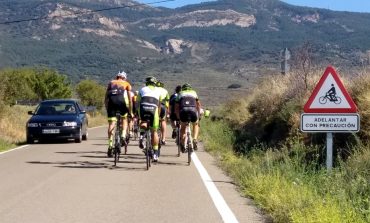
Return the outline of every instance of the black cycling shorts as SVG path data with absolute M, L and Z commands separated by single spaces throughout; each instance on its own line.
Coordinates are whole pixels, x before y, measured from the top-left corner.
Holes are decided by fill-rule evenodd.
M 111 118 L 116 117 L 116 113 L 120 113 L 122 116 L 128 113 L 128 110 L 126 105 L 124 99 L 123 95 L 112 95 L 114 96 L 109 96 L 108 100 L 108 104 L 107 111 L 108 118 Z
M 150 123 L 150 127 L 153 129 L 158 129 L 159 127 L 159 122 L 158 111 L 156 106 L 146 105 L 141 104 L 140 107 L 140 112 L 139 117 L 140 115 L 140 120 L 147 122 L 149 121 Z
M 193 122 L 191 123 L 197 122 L 199 117 L 198 116 L 198 112 L 196 108 L 191 107 L 189 108 L 184 108 L 180 110 L 180 121 L 183 122 Z

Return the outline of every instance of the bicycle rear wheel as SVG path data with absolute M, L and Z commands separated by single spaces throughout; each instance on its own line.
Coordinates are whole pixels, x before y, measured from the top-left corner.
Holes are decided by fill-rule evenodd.
M 151 143 L 150 130 L 146 130 L 146 153 L 145 151 L 146 159 L 146 167 L 148 171 L 151 166 Z
M 192 145 L 192 141 L 190 136 L 188 134 L 187 139 L 187 147 L 188 161 L 188 165 L 190 165 L 191 161 Z

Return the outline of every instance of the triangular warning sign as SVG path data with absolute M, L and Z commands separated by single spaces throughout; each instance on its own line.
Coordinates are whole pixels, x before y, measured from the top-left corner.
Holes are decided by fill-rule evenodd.
M 346 90 L 342 82 L 333 67 L 328 66 L 324 73 L 304 107 L 304 112 L 309 113 L 356 113 L 357 108 L 354 102 Z

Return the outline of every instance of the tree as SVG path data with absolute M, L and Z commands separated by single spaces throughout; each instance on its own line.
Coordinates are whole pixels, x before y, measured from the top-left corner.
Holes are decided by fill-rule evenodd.
M 9 105 L 13 105 L 19 100 L 31 100 L 36 98 L 36 95 L 33 90 L 32 86 L 34 78 L 34 75 L 31 69 L 8 69 L 0 72 L 0 85 L 2 89 L 0 93 L 0 100 L 4 103 Z
M 71 85 L 66 76 L 58 74 L 58 72 L 54 70 L 43 68 L 34 69 L 35 73 L 35 77 L 33 89 L 39 99 L 43 100 L 47 99 L 62 98 L 68 98 L 72 97 L 72 90 Z
M 295 62 L 298 68 L 302 71 L 301 75 L 304 81 L 305 87 L 307 90 L 308 88 L 308 77 L 311 71 L 312 66 L 313 48 L 312 44 L 308 41 L 306 41 L 301 47 L 297 49 L 296 55 Z
M 98 108 L 96 109 L 101 109 L 103 107 L 105 94 L 105 87 L 97 83 L 96 81 L 92 80 L 84 80 L 80 82 L 79 82 L 76 87 L 76 92 L 84 105 L 91 106 L 95 106 Z

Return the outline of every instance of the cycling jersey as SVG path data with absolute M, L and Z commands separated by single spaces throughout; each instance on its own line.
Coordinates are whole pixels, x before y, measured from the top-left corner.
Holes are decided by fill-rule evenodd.
M 126 101 L 125 103 L 125 97 L 123 96 L 128 94 L 126 92 L 131 90 L 131 84 L 126 81 L 118 79 L 119 80 L 114 80 L 110 81 L 107 87 L 106 94 L 106 99 L 108 100 L 107 105 L 107 110 L 108 120 L 110 120 L 114 121 L 116 116 L 117 112 L 121 114 L 123 116 L 127 114 L 128 112 L 128 105 Z
M 180 91 L 176 100 L 179 104 L 180 114 L 180 121 L 183 122 L 197 122 L 199 118 L 199 116 L 197 106 L 197 102 L 199 99 L 197 93 L 193 90 L 183 90 L 185 91 Z
M 138 100 L 139 104 L 139 115 L 141 120 L 146 121 L 150 121 L 150 127 L 155 130 L 159 128 L 159 120 L 158 107 L 159 103 L 162 99 L 161 95 L 161 91 L 156 87 L 151 85 L 142 88 L 139 92 L 137 100 Z
M 169 106 L 169 96 L 168 92 L 165 88 L 161 87 L 158 87 L 158 88 L 161 93 L 161 99 L 162 97 L 161 104 L 161 109 L 160 118 L 163 119 L 165 118 L 167 114 L 167 110 Z

